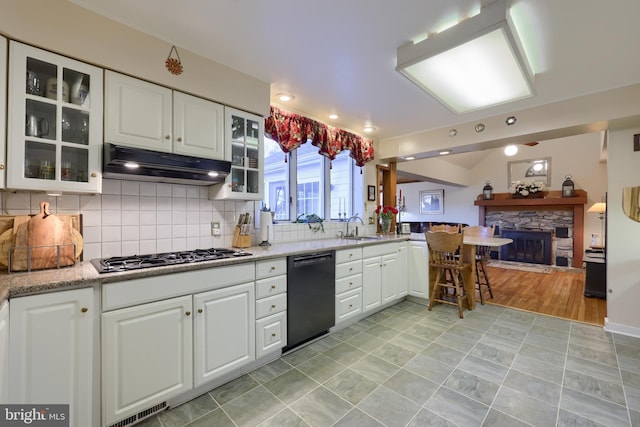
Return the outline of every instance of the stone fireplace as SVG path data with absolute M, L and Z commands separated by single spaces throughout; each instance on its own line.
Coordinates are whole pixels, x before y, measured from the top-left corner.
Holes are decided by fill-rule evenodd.
M 586 191 L 576 189 L 576 196 L 571 198 L 562 198 L 559 190 L 545 193 L 545 198 L 515 199 L 508 193 L 496 193 L 493 200 L 482 200 L 480 196 L 474 203 L 479 209 L 479 224 L 488 226 L 495 225 L 497 232 L 503 237 L 512 238 L 515 242 L 501 248 L 500 258 L 506 260 L 582 268 L 583 244 L 584 209 L 587 199 Z

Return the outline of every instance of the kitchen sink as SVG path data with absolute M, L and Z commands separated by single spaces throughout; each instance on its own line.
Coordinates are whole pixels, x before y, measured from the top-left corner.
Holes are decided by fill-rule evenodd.
M 344 236 L 341 238 L 348 240 L 361 241 L 380 240 L 383 238 L 380 236 Z

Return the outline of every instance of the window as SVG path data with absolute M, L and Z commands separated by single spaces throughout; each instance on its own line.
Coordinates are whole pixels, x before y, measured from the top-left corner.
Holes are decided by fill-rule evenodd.
M 319 149 L 308 142 L 288 155 L 289 162 L 285 163 L 285 156 L 278 144 L 269 137 L 265 135 L 265 174 L 265 202 L 270 209 L 275 212 L 275 220 L 294 220 L 301 215 L 315 214 L 325 219 L 338 220 L 348 218 L 356 213 L 363 214 L 356 208 L 363 205 L 363 176 L 347 151 L 341 152 L 331 163 L 331 170 L 327 158 L 319 154 Z

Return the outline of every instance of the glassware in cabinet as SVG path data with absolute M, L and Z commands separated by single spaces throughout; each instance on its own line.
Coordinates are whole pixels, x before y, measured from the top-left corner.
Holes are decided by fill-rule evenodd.
M 36 48 L 12 41 L 10 47 L 9 102 L 10 108 L 8 134 L 12 142 L 8 148 L 8 157 L 13 165 L 23 165 L 23 168 L 8 168 L 7 187 L 16 189 L 84 193 L 96 193 L 101 191 L 101 170 L 100 157 L 102 146 L 102 69 Z

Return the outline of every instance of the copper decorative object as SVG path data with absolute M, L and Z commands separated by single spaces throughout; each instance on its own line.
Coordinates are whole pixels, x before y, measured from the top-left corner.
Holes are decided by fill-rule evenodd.
M 176 75 L 180 75 L 183 71 L 183 67 L 175 44 L 171 49 L 168 57 L 165 62 L 166 67 L 171 74 Z M 176 58 L 172 58 L 172 54 L 175 53 Z

